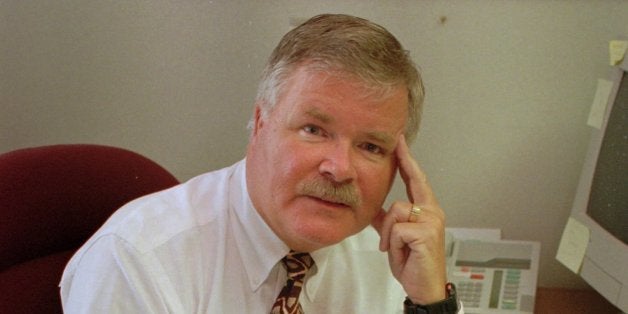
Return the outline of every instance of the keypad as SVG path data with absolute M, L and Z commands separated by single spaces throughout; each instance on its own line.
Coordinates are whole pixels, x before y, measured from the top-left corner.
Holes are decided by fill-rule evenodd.
M 482 293 L 486 284 L 490 284 L 488 288 L 489 293 L 489 308 L 505 310 L 517 310 L 519 299 L 521 278 L 522 274 L 521 270 L 515 269 L 494 269 L 488 270 L 484 268 L 476 267 L 458 267 L 455 272 L 455 276 L 467 278 L 457 282 L 457 290 L 458 296 L 465 306 L 469 308 L 476 308 L 481 307 L 482 297 Z M 493 271 L 493 284 L 484 282 L 488 271 Z
M 518 301 L 520 281 L 521 279 L 521 271 L 517 269 L 509 269 L 505 271 L 505 275 L 503 289 L 501 308 L 507 310 L 516 310 Z
M 464 281 L 458 283 L 456 291 L 457 291 L 460 300 L 465 306 L 470 307 L 480 307 L 482 288 L 483 290 L 483 283 L 479 281 L 478 282 L 470 281 Z

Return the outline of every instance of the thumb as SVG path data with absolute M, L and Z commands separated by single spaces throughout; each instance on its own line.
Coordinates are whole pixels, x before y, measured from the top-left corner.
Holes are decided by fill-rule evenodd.
M 381 240 L 380 245 L 380 249 L 381 251 L 384 247 L 382 242 L 388 237 L 383 236 L 383 232 L 384 220 L 387 214 L 385 210 L 384 209 L 380 209 L 380 210 L 377 214 L 373 219 L 371 223 L 371 224 L 375 230 L 376 230 L 379 235 Z
M 381 238 L 384 221 L 385 215 L 386 217 L 386 212 L 384 209 L 380 209 L 380 210 L 377 214 L 373 219 L 371 223 L 371 224 L 375 229 Z

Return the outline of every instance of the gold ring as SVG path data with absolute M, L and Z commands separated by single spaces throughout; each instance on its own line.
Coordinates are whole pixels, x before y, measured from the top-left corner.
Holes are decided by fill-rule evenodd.
M 417 218 L 420 214 L 422 210 L 421 208 L 414 204 L 413 204 L 410 210 L 409 216 L 408 219 L 409 222 L 416 222 L 417 220 Z

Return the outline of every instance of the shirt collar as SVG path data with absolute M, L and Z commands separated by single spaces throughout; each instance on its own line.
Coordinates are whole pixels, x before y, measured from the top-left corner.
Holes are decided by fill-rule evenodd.
M 310 253 L 315 262 L 315 266 L 309 273 L 307 278 L 305 282 L 303 292 L 310 302 L 313 302 L 316 296 L 318 289 L 321 284 L 322 279 L 328 264 L 329 257 L 333 249 L 336 245 L 328 247 L 326 247 L 315 251 Z
M 244 262 L 244 268 L 247 274 L 251 289 L 254 291 L 260 287 L 268 277 L 273 268 L 287 253 L 290 249 L 275 234 L 265 222 L 253 206 L 249 196 L 246 184 L 246 160 L 239 162 L 233 175 L 230 181 L 230 202 L 232 205 L 230 209 L 230 214 L 232 217 L 232 226 L 234 229 L 234 236 L 240 253 Z

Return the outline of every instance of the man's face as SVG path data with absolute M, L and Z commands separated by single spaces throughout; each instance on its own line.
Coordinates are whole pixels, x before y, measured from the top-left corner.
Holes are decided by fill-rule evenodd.
M 273 231 L 292 249 L 300 251 L 310 251 L 336 243 L 366 227 L 379 212 L 393 181 L 396 168 L 395 148 L 399 137 L 404 132 L 407 115 L 407 89 L 403 87 L 395 88 L 385 96 L 370 93 L 355 81 L 321 72 L 314 72 L 299 68 L 289 79 L 273 110 L 265 117 L 261 116 L 260 107 L 256 108 L 255 123 L 247 153 L 247 185 L 254 206 Z

